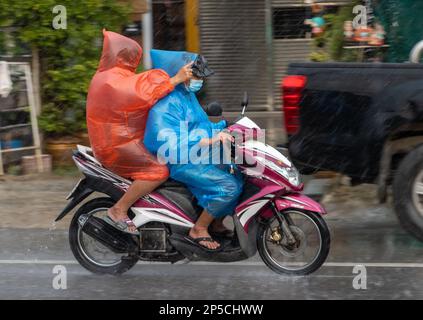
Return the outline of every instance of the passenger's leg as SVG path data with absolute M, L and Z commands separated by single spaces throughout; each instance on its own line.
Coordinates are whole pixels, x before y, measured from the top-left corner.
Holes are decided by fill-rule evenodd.
M 135 180 L 128 189 L 126 193 L 122 197 L 113 207 L 109 209 L 108 214 L 111 219 L 115 221 L 124 220 L 128 218 L 127 213 L 130 207 L 141 197 L 153 191 L 159 186 L 166 181 L 165 179 L 163 180 L 155 181 Z M 128 229 L 132 232 L 137 229 L 133 226 Z

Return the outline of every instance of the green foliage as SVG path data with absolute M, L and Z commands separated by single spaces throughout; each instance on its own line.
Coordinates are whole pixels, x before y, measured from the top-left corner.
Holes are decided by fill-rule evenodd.
M 324 33 L 314 39 L 314 50 L 310 57 L 312 61 L 320 62 L 331 61 L 339 61 L 348 62 L 357 60 L 357 51 L 344 49 L 344 22 L 353 20 L 354 17 L 353 12 L 353 7 L 357 4 L 362 2 L 356 1 L 349 5 L 340 7 L 337 13 L 324 15 L 324 18 L 326 22 Z
M 85 129 L 85 102 L 89 81 L 95 72 L 101 52 L 102 36 L 102 28 L 119 32 L 122 26 L 127 23 L 130 10 L 128 6 L 114 0 L 62 0 L 58 2 L 54 0 L 1 0 L 0 5 L 0 26 L 16 26 L 16 35 L 18 40 L 25 44 L 30 48 L 39 52 L 41 68 L 41 78 L 43 109 L 39 119 L 41 128 L 49 135 L 70 135 Z M 67 15 L 67 28 L 55 30 L 52 26 L 53 19 L 59 14 L 53 12 L 53 8 L 59 4 L 66 7 Z M 0 48 L 5 39 L 0 36 Z
M 0 32 L 0 53 L 5 51 L 6 46 L 6 42 L 4 41 L 6 41 L 5 34 L 4 32 Z
M 53 174 L 58 176 L 65 177 L 75 177 L 80 175 L 80 173 L 77 167 L 73 165 L 71 166 L 64 165 L 60 166 L 57 166 L 53 167 Z
M 9 175 L 20 175 L 22 170 L 21 166 L 17 165 L 8 165 L 6 169 L 6 173 Z

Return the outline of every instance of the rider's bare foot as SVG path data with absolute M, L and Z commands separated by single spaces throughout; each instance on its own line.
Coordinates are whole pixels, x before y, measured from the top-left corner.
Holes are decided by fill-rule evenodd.
M 192 239 L 201 238 L 210 237 L 210 234 L 208 232 L 207 227 L 199 227 L 195 226 L 190 230 L 189 235 Z M 220 247 L 219 243 L 215 241 L 211 242 L 207 241 L 200 241 L 199 244 L 204 247 L 212 250 L 216 249 Z
M 126 212 L 115 206 L 112 206 L 114 207 L 108 209 L 107 213 L 110 218 L 115 222 L 120 221 L 124 221 L 128 219 L 129 219 Z M 128 225 L 128 229 L 130 232 L 134 232 L 137 230 L 135 226 L 133 225 Z

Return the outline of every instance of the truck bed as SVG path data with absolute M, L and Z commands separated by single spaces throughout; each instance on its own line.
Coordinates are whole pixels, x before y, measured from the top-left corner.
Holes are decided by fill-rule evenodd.
M 378 174 L 378 166 L 384 142 L 396 129 L 409 122 L 417 121 L 423 109 L 423 64 L 399 63 L 294 63 L 289 66 L 288 75 L 304 75 L 307 79 L 300 104 L 299 131 L 289 137 L 289 151 L 294 162 L 303 172 L 317 170 L 331 170 L 345 174 L 365 182 L 372 182 Z

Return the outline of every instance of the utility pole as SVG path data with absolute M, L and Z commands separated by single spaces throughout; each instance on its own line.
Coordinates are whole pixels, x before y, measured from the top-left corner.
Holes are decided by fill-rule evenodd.
M 38 48 L 34 47 L 32 49 L 32 80 L 34 92 L 34 99 L 35 99 L 34 103 L 35 109 L 37 116 L 40 114 L 41 110 L 41 105 L 40 84 L 40 63 L 39 52 Z
M 185 12 L 186 46 L 186 50 L 192 52 L 196 53 L 200 53 L 199 36 L 199 28 L 198 24 L 199 16 L 199 0 L 185 0 Z
M 153 21 L 152 4 L 152 0 L 146 0 L 147 10 L 142 16 L 142 23 L 143 45 L 143 62 L 145 70 L 152 69 L 152 62 L 151 60 L 150 51 L 153 47 Z

